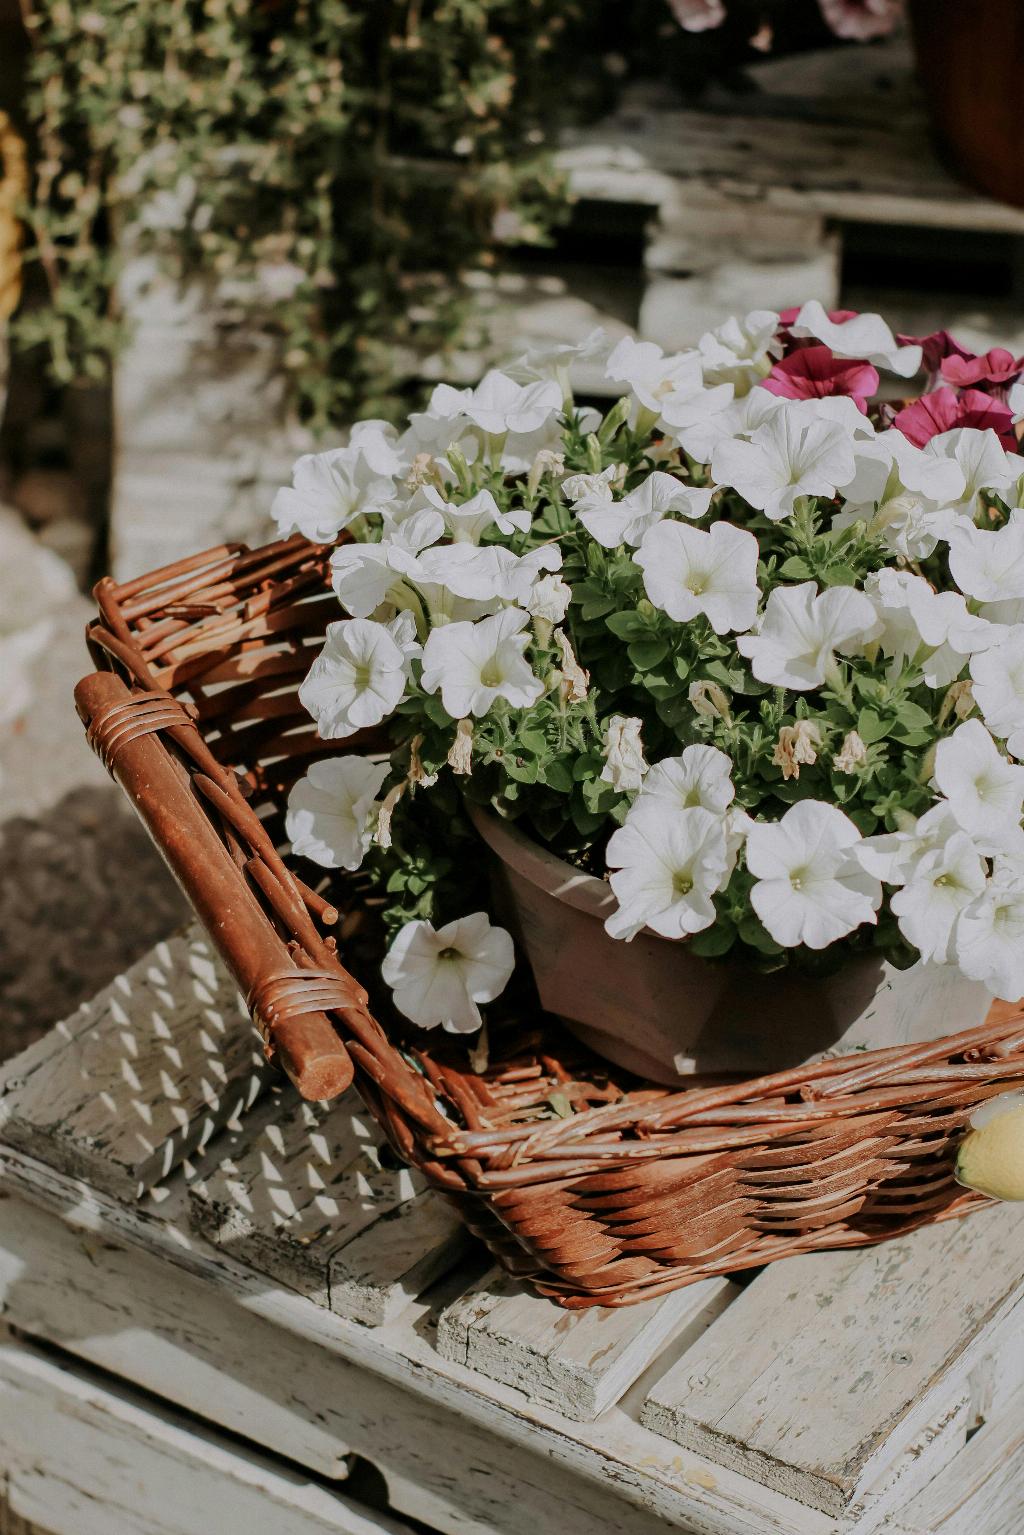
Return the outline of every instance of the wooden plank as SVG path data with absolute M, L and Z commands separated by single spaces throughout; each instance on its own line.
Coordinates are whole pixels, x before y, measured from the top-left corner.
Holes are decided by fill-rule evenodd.
M 412 1535 L 405 1522 L 359 1505 L 339 1492 L 319 1485 L 275 1459 L 228 1441 L 199 1424 L 23 1342 L 10 1340 L 0 1344 L 0 1440 L 7 1463 L 10 1498 L 15 1511 L 59 1535 L 246 1535 L 271 1528 L 275 1535 Z
M 719 102 L 717 111 L 679 109 L 664 95 L 641 84 L 628 91 L 619 112 L 602 123 L 566 134 L 557 158 L 577 196 L 659 204 L 672 187 L 688 184 L 763 211 L 810 213 L 846 221 L 1010 233 L 1024 233 L 1024 212 L 979 194 L 949 174 L 935 153 L 923 103 L 888 96 L 885 108 L 867 120 L 831 97 L 820 103 L 762 102 L 760 115 L 750 95 Z
M 936 1407 L 986 1354 L 986 1335 L 1007 1316 L 1024 1291 L 1020 1257 L 1024 1210 L 1005 1206 L 979 1213 L 967 1221 L 940 1224 L 870 1250 L 809 1255 L 770 1266 L 654 1387 L 643 1408 L 643 1421 L 658 1432 L 830 1514 L 841 1516 L 860 1493 L 935 1416 Z
M 835 1535 L 834 1520 L 661 1438 L 616 1404 L 592 1424 L 575 1423 L 498 1382 L 439 1357 L 433 1345 L 433 1308 L 430 1298 L 415 1302 L 384 1328 L 369 1329 L 350 1322 L 246 1267 L 190 1229 L 176 1179 L 143 1206 L 116 1201 L 15 1151 L 0 1149 L 0 1185 L 11 1197 L 0 1224 L 0 1252 L 10 1244 L 22 1282 L 11 1285 L 2 1298 L 8 1320 L 133 1380 L 145 1372 L 147 1388 L 169 1399 L 184 1388 L 202 1395 L 203 1371 L 193 1372 L 194 1358 L 208 1348 L 212 1371 L 219 1351 L 225 1383 L 223 1400 L 286 1400 L 294 1411 L 293 1454 L 301 1458 L 301 1415 L 381 1471 L 393 1507 L 450 1535 L 562 1535 L 585 1527 L 590 1535 L 650 1535 L 662 1526 L 696 1535 Z M 124 1282 L 135 1273 L 134 1336 L 123 1321 L 92 1330 L 82 1297 L 103 1295 L 113 1255 L 123 1250 Z M 22 1220 L 15 1229 L 6 1212 L 18 1199 L 70 1234 L 58 1261 Z M 33 1276 L 52 1270 L 57 1278 L 39 1287 Z M 161 1347 L 152 1347 L 147 1327 L 153 1318 Z M 279 1349 L 267 1349 L 267 1338 L 277 1334 Z
M 369 1326 L 381 1326 L 460 1258 L 470 1240 L 452 1207 L 411 1171 L 381 1160 L 382 1135 L 352 1090 L 329 1107 L 305 1103 L 288 1087 L 272 1093 L 238 1134 L 217 1144 L 209 1168 L 201 1169 L 189 1184 L 193 1215 L 200 1228 L 219 1246 L 321 1305 Z
M 594 1419 L 619 1398 L 670 1342 L 688 1345 L 696 1341 L 739 1291 L 728 1280 L 707 1280 L 662 1298 L 619 1310 L 596 1308 L 570 1313 L 530 1291 L 496 1269 L 441 1313 L 436 1344 L 442 1357 L 454 1360 L 525 1393 L 532 1400 L 544 1403 L 575 1422 Z
M 195 927 L 161 944 L 49 1034 L 4 1065 L 0 1079 L 0 1142 L 34 1153 L 46 1162 L 120 1198 L 134 1199 L 165 1177 L 187 1154 L 205 1145 L 217 1129 L 250 1107 L 270 1072 L 234 985 L 206 937 Z
M 5 1197 L 0 1204 L 0 1314 L 24 1332 L 53 1340 L 83 1359 L 233 1433 L 273 1447 L 276 1452 L 332 1480 L 346 1476 L 349 1448 L 343 1424 L 329 1398 L 320 1402 L 295 1366 L 294 1349 L 287 1334 L 258 1317 L 248 1317 L 240 1330 L 236 1309 L 226 1296 L 206 1296 L 195 1282 L 149 1255 L 73 1229 L 20 1199 Z
M 962 1391 L 948 1401 L 933 1421 L 901 1451 L 875 1484 L 857 1498 L 836 1525 L 836 1535 L 884 1535 L 890 1528 L 891 1516 L 941 1471 L 952 1464 L 964 1447 L 973 1409 L 969 1393 Z
M 1024 1525 L 1024 1393 L 1017 1393 L 1000 1416 L 983 1426 L 969 1441 L 963 1450 L 896 1516 L 885 1535 L 897 1535 L 1019 1535 Z

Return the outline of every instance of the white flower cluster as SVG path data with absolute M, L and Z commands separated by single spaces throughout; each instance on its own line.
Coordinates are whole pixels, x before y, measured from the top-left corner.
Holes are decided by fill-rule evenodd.
M 589 807 L 609 792 L 621 809 L 595 831 L 618 905 L 607 930 L 627 941 L 645 928 L 679 940 L 714 926 L 739 880 L 752 914 L 777 946 L 820 950 L 891 912 L 906 943 L 931 962 L 955 964 L 1005 998 L 1024 993 L 1024 598 L 1024 459 L 1011 448 L 1013 412 L 1024 410 L 1020 381 L 1007 390 L 998 426 L 944 423 L 928 394 L 912 427 L 874 398 L 879 368 L 907 380 L 921 366 L 922 345 L 897 339 L 878 315 L 832 316 L 812 302 L 786 319 L 764 310 L 730 321 L 682 354 L 626 338 L 610 349 L 596 333 L 579 348 L 553 347 L 463 390 L 440 385 L 402 433 L 379 421 L 358 424 L 344 448 L 303 458 L 273 507 L 281 531 L 332 544 L 333 584 L 343 610 L 299 692 L 325 741 L 341 740 L 382 724 L 402 708 L 416 730 L 432 721 L 451 732 L 446 766 L 463 775 L 474 770 L 474 732 L 552 704 L 551 752 L 569 752 L 574 720 L 602 756 Z M 605 560 L 636 577 L 622 614 L 652 614 L 652 660 L 699 633 L 720 671 L 693 670 L 672 751 L 649 751 L 648 693 L 592 683 L 587 638 L 593 599 L 577 593 Z M 391 812 L 406 791 L 432 784 L 446 762 L 420 769 L 414 742 L 407 777 L 384 792 L 392 769 L 352 755 L 319 762 L 292 792 L 287 826 L 296 850 L 329 868 L 356 869 L 374 841 L 387 848 Z M 465 937 L 465 964 L 454 932 L 419 922 L 400 935 L 387 966 L 399 1005 L 417 1020 L 467 1028 L 509 957 L 491 958 L 484 928 Z M 860 668 L 880 693 L 913 692 L 899 749 L 916 808 L 907 811 L 879 779 L 870 811 L 829 789 L 838 774 L 867 785 L 881 750 L 852 687 Z M 574 407 L 567 377 L 575 353 L 603 363 L 622 400 L 605 415 Z M 943 391 L 942 409 L 968 424 L 978 403 Z M 578 747 L 559 793 L 586 777 L 587 748 Z M 757 732 L 769 699 L 781 712 L 767 746 Z M 872 559 L 847 569 L 843 548 L 871 552 Z M 800 556 L 775 552 L 801 533 Z M 826 701 L 839 699 L 849 716 L 841 725 Z

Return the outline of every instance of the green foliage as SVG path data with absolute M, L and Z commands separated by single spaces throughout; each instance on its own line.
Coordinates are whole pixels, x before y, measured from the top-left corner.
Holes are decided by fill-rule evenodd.
M 103 378 L 124 333 L 114 297 L 122 248 L 156 253 L 163 268 L 183 278 L 205 273 L 222 281 L 239 304 L 279 332 L 296 402 L 314 426 L 353 409 L 392 415 L 417 355 L 439 351 L 456 337 L 462 313 L 457 277 L 465 268 L 495 261 L 495 220 L 520 243 L 540 242 L 565 205 L 565 189 L 540 151 L 563 94 L 555 88 L 556 55 L 578 8 L 561 0 L 91 0 L 87 9 L 64 0 L 36 0 L 30 109 L 39 141 L 35 185 L 26 216 L 31 238 L 28 254 L 46 273 L 50 303 L 20 315 L 15 334 L 22 345 L 45 345 L 58 379 Z M 276 274 L 271 297 L 263 281 L 268 270 Z

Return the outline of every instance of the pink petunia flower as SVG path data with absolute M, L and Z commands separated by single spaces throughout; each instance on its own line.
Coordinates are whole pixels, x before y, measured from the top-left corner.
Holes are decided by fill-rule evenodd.
M 897 339 L 901 345 L 920 345 L 922 349 L 922 365 L 928 375 L 937 375 L 945 358 L 954 357 L 969 360 L 976 355 L 956 341 L 949 332 L 943 329 L 924 336 L 897 335 Z
M 994 348 L 980 356 L 952 355 L 942 359 L 941 373 L 944 380 L 955 387 L 966 388 L 981 384 L 1007 385 L 1015 380 L 1024 369 L 1024 358 L 1015 359 L 1012 353 L 1002 348 Z
M 819 0 L 819 5 L 826 22 L 837 36 L 851 40 L 864 41 L 887 35 L 892 32 L 902 12 L 902 0 Z
M 922 447 L 935 436 L 958 427 L 990 429 L 996 432 L 1004 448 L 1016 451 L 1017 443 L 1013 430 L 1013 417 L 1008 409 L 981 391 L 969 389 L 959 395 L 951 388 L 945 387 L 920 397 L 895 415 L 893 425 L 918 447 Z
M 836 358 L 827 346 L 813 345 L 797 349 L 772 367 L 770 375 L 762 381 L 762 387 L 783 398 L 806 400 L 836 395 L 848 396 L 854 399 L 861 411 L 866 413 L 867 401 L 879 388 L 879 374 L 872 365 L 863 361 Z
M 691 32 L 699 32 L 720 26 L 726 18 L 726 12 L 723 0 L 667 0 L 676 19 L 684 30 Z

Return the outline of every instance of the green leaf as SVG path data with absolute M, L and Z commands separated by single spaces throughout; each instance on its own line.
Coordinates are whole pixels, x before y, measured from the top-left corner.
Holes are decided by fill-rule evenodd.
M 728 917 L 720 916 L 712 926 L 694 935 L 690 941 L 690 951 L 701 957 L 713 958 L 725 954 L 734 944 L 737 936 L 735 926 Z
M 812 578 L 814 574 L 808 562 L 803 556 L 793 555 L 786 559 L 779 568 L 778 574 L 788 580 L 800 581 Z
M 608 617 L 606 624 L 607 628 L 617 637 L 626 641 L 635 641 L 649 638 L 651 633 L 650 625 L 645 619 L 635 612 L 617 612 Z
M 890 722 L 882 719 L 876 711 L 866 708 L 861 710 L 858 716 L 857 731 L 863 741 L 867 745 L 883 740 L 889 735 L 891 727 Z
M 628 647 L 629 658 L 638 671 L 643 672 L 650 671 L 666 658 L 669 652 L 669 643 L 663 639 L 645 639 L 631 643 Z
M 451 717 L 445 709 L 439 696 L 434 695 L 427 695 L 424 700 L 424 711 L 433 723 L 440 726 L 449 726 L 454 723 Z
M 556 759 L 546 764 L 543 774 L 544 782 L 558 793 L 568 794 L 572 791 L 574 781 L 570 767 L 564 760 Z

